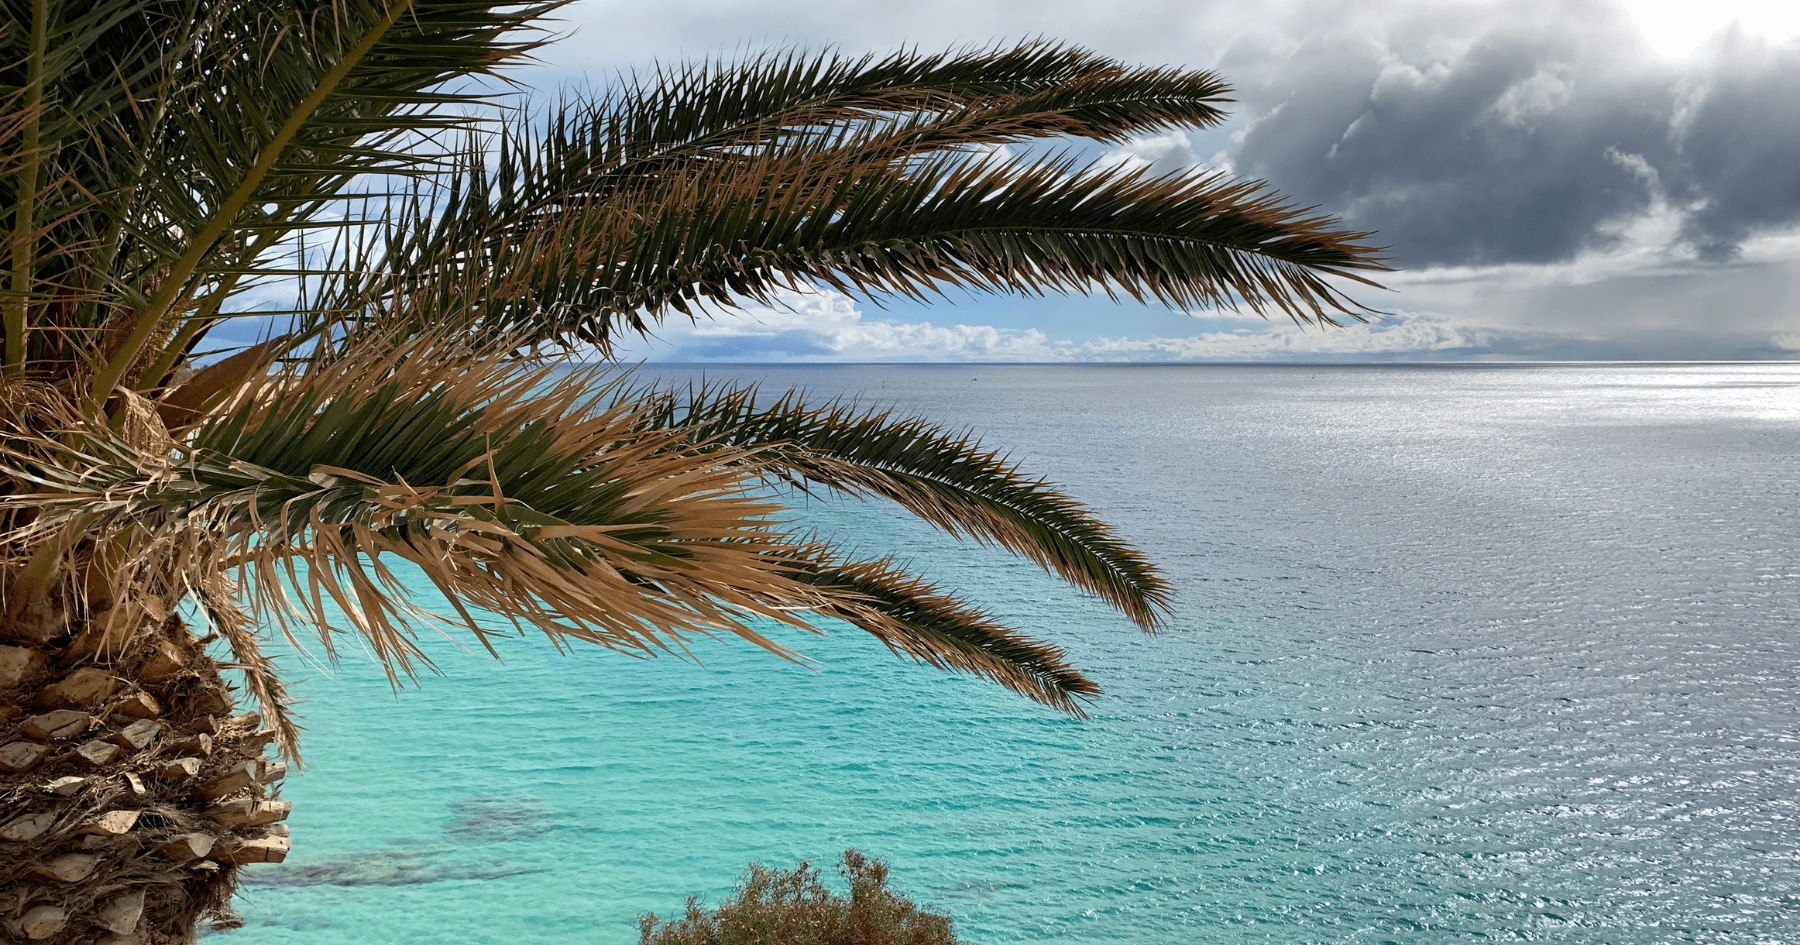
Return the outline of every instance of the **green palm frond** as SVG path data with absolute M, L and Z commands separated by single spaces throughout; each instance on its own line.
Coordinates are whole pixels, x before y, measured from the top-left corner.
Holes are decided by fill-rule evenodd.
M 1076 46 L 1040 41 L 931 55 L 912 50 L 850 58 L 829 52 L 779 51 L 732 63 L 710 62 L 654 70 L 646 79 L 632 79 L 544 136 L 551 167 L 591 178 L 589 185 L 611 191 L 688 163 L 718 161 L 763 148 L 798 144 L 818 151 L 832 148 L 844 128 L 870 122 L 897 129 L 879 147 L 887 161 L 938 148 L 966 148 L 1054 136 L 1070 136 L 1110 142 L 1174 126 L 1207 127 L 1221 120 L 1228 87 L 1215 73 L 1167 68 L 1131 68 Z
M 1160 178 L 1053 157 L 997 159 L 993 146 L 1051 136 L 1108 142 L 1173 125 L 1215 122 L 1224 87 L 1211 73 L 1132 69 L 1071 47 L 1039 43 L 932 58 L 904 52 L 881 60 L 787 54 L 665 73 L 591 104 L 563 103 L 542 124 L 527 116 L 497 129 L 489 150 L 471 145 L 457 168 L 395 206 L 374 237 L 388 266 L 368 278 L 339 279 L 322 308 L 352 319 L 377 299 L 400 295 L 434 301 L 428 311 L 498 335 L 584 340 L 607 349 L 618 330 L 642 332 L 669 310 L 694 315 L 701 306 L 767 299 L 779 288 L 821 283 L 860 297 L 927 297 L 951 287 L 998 292 L 1102 292 L 1181 306 L 1238 305 L 1322 321 L 1362 311 L 1325 277 L 1371 284 L 1364 273 L 1386 268 L 1364 237 L 1291 207 L 1261 185 L 1204 175 Z
M 1081 702 L 1100 695 L 1100 688 L 1068 663 L 1061 649 L 1000 625 L 987 613 L 898 568 L 891 559 L 847 560 L 822 545 L 806 548 L 806 567 L 799 572 L 799 580 L 827 592 L 829 600 L 818 612 L 850 622 L 876 637 L 892 651 L 938 668 L 980 675 L 1042 703 L 1085 718 Z
M 697 172 L 658 201 L 657 213 L 610 204 L 585 217 L 559 221 L 565 245 L 580 245 L 587 225 L 608 233 L 612 257 L 600 260 L 586 254 L 544 260 L 542 297 L 559 299 L 559 308 L 540 317 L 572 336 L 603 345 L 613 336 L 615 316 L 636 329 L 637 312 L 694 314 L 702 305 L 729 305 L 744 298 L 769 303 L 778 290 L 819 283 L 856 297 L 902 296 L 923 301 L 952 287 L 1000 293 L 1099 292 L 1183 308 L 1246 306 L 1256 313 L 1285 312 L 1300 322 L 1331 322 L 1334 312 L 1360 318 L 1360 308 L 1327 280 L 1330 276 L 1368 283 L 1360 272 L 1383 268 L 1358 241 L 1366 234 L 1330 229 L 1330 221 L 1294 210 L 1254 185 L 1213 176 L 1159 177 L 1118 169 L 1078 169 L 1059 159 L 982 162 L 951 156 L 925 167 L 828 169 L 810 179 L 774 186 L 769 179 L 787 176 L 780 162 L 734 168 L 720 178 Z
M 349 196 L 370 176 L 418 173 L 439 165 L 430 138 L 474 122 L 466 110 L 488 96 L 446 87 L 449 80 L 485 75 L 537 45 L 514 37 L 559 3 L 480 3 L 473 0 L 340 0 L 289 4 L 199 3 L 192 0 L 97 0 L 40 4 L 29 29 L 0 33 L 0 99 L 20 102 L 18 124 L 24 173 L 0 175 L 0 206 L 11 215 L 10 306 L 4 318 L 6 362 L 15 371 L 77 365 L 102 397 L 135 370 L 168 360 L 143 356 L 160 343 L 183 350 L 281 239 Z
M 996 452 L 984 449 L 972 435 L 950 433 L 935 423 L 837 400 L 810 406 L 799 393 L 788 392 L 759 405 L 754 387 L 702 386 L 685 389 L 622 389 L 621 400 L 646 406 L 645 418 L 657 429 L 682 429 L 692 444 L 727 446 L 746 450 L 746 460 L 774 479 L 801 485 L 817 484 L 849 495 L 889 499 L 923 520 L 954 535 L 997 546 L 1024 557 L 1117 608 L 1147 630 L 1155 629 L 1169 605 L 1169 588 L 1152 565 L 1077 502 L 1025 473 Z

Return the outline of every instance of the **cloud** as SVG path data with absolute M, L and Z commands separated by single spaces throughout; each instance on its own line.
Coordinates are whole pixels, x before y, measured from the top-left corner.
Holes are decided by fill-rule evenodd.
M 832 290 L 815 290 L 782 292 L 777 306 L 756 306 L 724 312 L 695 323 L 667 322 L 654 341 L 620 351 L 623 359 L 646 358 L 661 361 L 752 361 L 775 360 L 824 361 L 1048 361 L 1065 359 L 1061 347 L 1051 344 L 1042 330 L 959 324 L 945 326 L 932 323 L 865 318 L 852 299 Z
M 671 353 L 658 359 L 688 362 L 722 361 L 727 362 L 803 360 L 831 360 L 840 353 L 830 346 L 828 336 L 812 331 L 794 330 L 768 335 L 749 334 L 721 335 L 713 337 L 694 337 L 676 346 Z
M 1339 328 L 1301 328 L 1291 325 L 1276 325 L 1264 330 L 1242 329 L 1183 337 L 1098 339 L 1082 346 L 1083 360 L 1106 361 L 1223 361 L 1424 360 L 1458 356 L 1522 356 L 1560 345 L 1547 344 L 1544 339 L 1478 326 L 1459 325 L 1438 314 L 1401 315 Z
M 1406 267 L 1560 261 L 1619 246 L 1637 217 L 1674 212 L 1679 222 L 1661 248 L 1710 260 L 1730 259 L 1752 235 L 1800 227 L 1800 98 L 1800 42 L 1779 43 L 1728 31 L 1692 59 L 1676 62 L 1655 55 L 1620 8 L 1599 2 L 1517 2 L 1408 8 L 1375 30 L 1357 21 L 1322 27 L 1286 42 L 1244 40 L 1222 56 L 1222 71 L 1238 76 L 1247 114 L 1223 157 L 1237 172 L 1270 180 L 1304 203 L 1319 205 L 1357 227 L 1375 229 Z
M 1607 360 L 1697 350 L 1691 337 L 1673 329 L 1652 330 L 1624 344 L 1565 326 L 1530 327 L 1480 323 L 1437 312 L 1402 312 L 1339 328 L 1303 328 L 1287 322 L 1251 320 L 1226 312 L 1198 312 L 1195 324 L 1228 326 L 1187 336 L 1119 337 L 1053 340 L 1041 330 L 864 318 L 851 299 L 829 290 L 787 293 L 780 308 L 752 308 L 695 324 L 671 324 L 656 341 L 624 351 L 625 358 L 677 362 L 738 361 L 871 362 L 886 361 L 1063 362 L 1178 361 Z M 1774 358 L 1795 347 L 1794 337 L 1780 338 L 1765 334 L 1732 336 L 1719 342 L 1746 356 Z
M 1096 163 L 1102 167 L 1116 167 L 1130 171 L 1148 170 L 1152 174 L 1160 175 L 1185 171 L 1203 163 L 1202 158 L 1196 152 L 1188 134 L 1177 130 L 1163 135 L 1140 138 L 1105 152 Z
M 1686 233 L 1708 256 L 1729 256 L 1752 234 L 1791 226 L 1800 220 L 1800 56 L 1800 41 L 1775 46 L 1733 33 L 1714 46 L 1710 68 L 1685 88 L 1674 126 L 1686 164 L 1675 177 L 1696 208 L 1687 221 Z

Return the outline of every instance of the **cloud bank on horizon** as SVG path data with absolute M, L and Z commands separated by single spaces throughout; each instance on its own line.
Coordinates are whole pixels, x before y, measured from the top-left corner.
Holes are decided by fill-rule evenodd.
M 1222 129 L 1144 139 L 1100 157 L 1170 172 L 1208 166 L 1259 179 L 1358 228 L 1376 230 L 1404 271 L 1387 280 L 1394 292 L 1358 295 L 1388 316 L 1340 330 L 1312 330 L 1219 312 L 1174 313 L 1090 300 L 972 299 L 937 308 L 895 303 L 881 311 L 828 291 L 793 293 L 780 308 L 758 308 L 691 325 L 670 320 L 657 340 L 624 353 L 656 360 L 981 360 L 1756 359 L 1800 356 L 1800 36 L 1800 20 L 1762 33 L 1729 22 L 1680 55 L 1669 55 L 1675 21 L 1601 0 L 1341 4 L 1319 0 L 1194 5 L 1156 0 L 1110 5 L 1048 0 L 1022 12 L 994 0 L 833 3 L 829 18 L 799 0 L 671 0 L 653 8 L 595 0 L 569 10 L 576 35 L 550 48 L 549 69 L 565 77 L 672 59 L 795 44 L 857 52 L 911 43 L 928 49 L 1038 35 L 1067 39 L 1128 60 L 1215 68 L 1237 87 L 1235 116 Z

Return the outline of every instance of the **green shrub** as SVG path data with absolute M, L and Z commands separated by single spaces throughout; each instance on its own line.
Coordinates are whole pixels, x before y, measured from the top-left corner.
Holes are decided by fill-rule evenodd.
M 850 883 L 850 898 L 839 897 L 819 881 L 820 872 L 805 862 L 792 871 L 771 870 L 753 862 L 741 876 L 735 895 L 713 912 L 704 911 L 697 897 L 688 897 L 685 916 L 664 923 L 654 912 L 641 916 L 641 945 L 958 945 L 949 917 L 921 910 L 910 900 L 885 888 L 889 867 L 852 849 L 844 852 L 839 871 Z

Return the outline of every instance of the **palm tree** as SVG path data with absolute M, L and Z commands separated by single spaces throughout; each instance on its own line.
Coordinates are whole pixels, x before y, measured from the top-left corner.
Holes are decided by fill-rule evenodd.
M 1033 148 L 1217 123 L 1227 87 L 1205 71 L 1132 68 L 1057 42 L 865 57 L 789 52 L 663 69 L 542 108 L 501 94 L 505 68 L 531 53 L 555 4 L 451 0 L 8 0 L 0 31 L 0 207 L 4 207 L 0 372 L 0 936 L 50 942 L 189 941 L 200 919 L 227 920 L 237 870 L 287 853 L 270 744 L 297 763 L 296 727 L 263 644 L 269 629 L 324 645 L 359 636 L 397 682 L 429 665 L 413 634 L 431 620 L 461 626 L 490 649 L 528 629 L 640 654 L 680 653 L 694 635 L 732 634 L 793 658 L 767 631 L 835 617 L 873 634 L 899 655 L 985 677 L 1073 714 L 1100 691 L 1051 645 L 1024 637 L 889 560 L 862 558 L 778 523 L 780 486 L 888 499 L 951 534 L 1020 554 L 1154 629 L 1169 593 L 1152 566 L 1076 503 L 963 435 L 920 419 L 736 387 L 673 389 L 635 383 L 603 366 L 617 338 L 801 285 L 825 285 L 859 297 L 927 297 L 948 287 L 1011 292 L 1101 292 L 1180 305 L 1239 305 L 1319 323 L 1359 311 L 1329 280 L 1385 268 L 1361 235 L 1287 206 L 1259 185 L 1203 175 L 1152 176 Z M 449 601 L 440 616 L 411 598 L 392 562 L 408 562 Z

